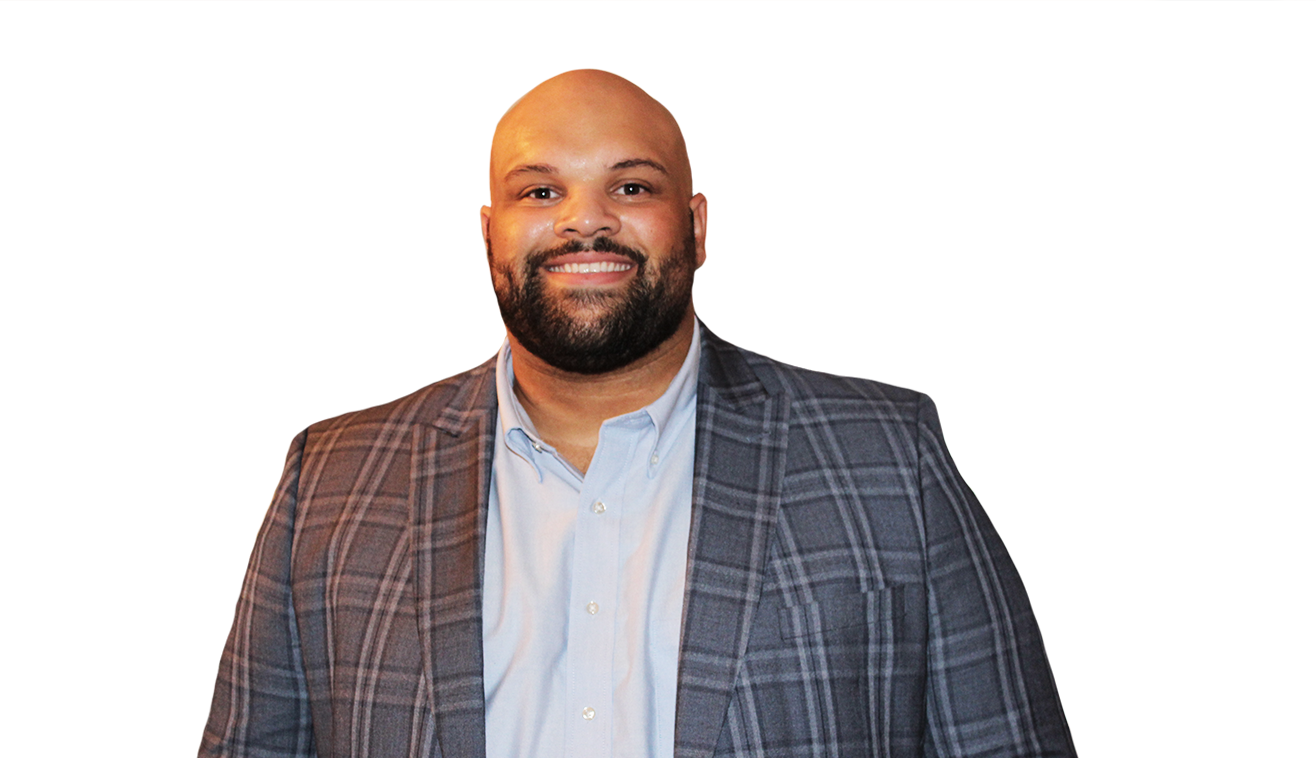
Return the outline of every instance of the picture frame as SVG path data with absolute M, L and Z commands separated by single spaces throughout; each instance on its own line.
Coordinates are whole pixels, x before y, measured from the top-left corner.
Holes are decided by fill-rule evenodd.
M 39 408 L 37 386 L 37 366 L 0 366 L 0 440 L 34 440 L 37 436 L 41 419 Z

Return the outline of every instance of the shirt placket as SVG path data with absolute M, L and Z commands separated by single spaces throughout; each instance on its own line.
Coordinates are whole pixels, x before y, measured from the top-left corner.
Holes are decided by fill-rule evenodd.
M 636 430 L 618 419 L 601 427 L 598 447 L 582 485 L 573 554 L 567 649 L 568 695 L 565 756 L 610 756 L 614 721 L 613 670 L 617 605 L 619 598 L 620 532 L 626 481 L 625 464 L 635 454 Z

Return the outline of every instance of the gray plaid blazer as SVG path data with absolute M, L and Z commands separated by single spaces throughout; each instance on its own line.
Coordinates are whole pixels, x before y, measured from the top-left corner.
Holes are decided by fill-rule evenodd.
M 696 465 L 676 711 L 676 756 L 1072 756 L 1073 746 L 1024 587 L 994 529 L 947 454 L 932 401 L 909 390 L 790 367 L 724 343 L 705 329 L 697 399 Z M 316 424 L 297 437 L 250 563 L 221 665 L 200 755 L 254 758 L 279 756 L 457 758 L 485 755 L 480 582 L 496 413 L 493 361 L 392 403 Z

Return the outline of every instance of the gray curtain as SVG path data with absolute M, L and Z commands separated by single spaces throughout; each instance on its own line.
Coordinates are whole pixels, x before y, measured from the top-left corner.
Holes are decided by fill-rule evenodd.
M 425 142 L 461 136 L 461 124 L 393 124 L 379 128 L 379 133 L 334 137 L 329 189 L 329 276 L 325 307 L 324 375 L 321 382 L 320 413 L 328 415 L 412 391 L 462 370 L 462 165 L 458 154 L 425 162 Z

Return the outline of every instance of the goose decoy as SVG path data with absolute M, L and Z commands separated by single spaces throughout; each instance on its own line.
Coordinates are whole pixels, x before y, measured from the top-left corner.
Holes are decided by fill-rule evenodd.
M 154 271 L 162 265 L 134 236 L 120 242 L 109 262 L 109 282 L 105 288 L 105 314 L 100 323 L 100 342 L 52 342 L 35 350 L 21 361 L 30 366 L 36 366 L 39 372 L 57 368 L 61 371 L 61 397 L 87 397 L 87 374 L 109 358 L 109 352 L 128 338 L 128 318 L 124 314 L 129 278 L 144 271 Z
M 233 364 L 233 337 L 229 327 L 229 272 L 240 263 L 265 260 L 266 249 L 254 242 L 240 224 L 233 224 L 220 235 L 211 264 L 211 283 L 205 304 L 205 323 L 201 332 L 194 334 L 144 334 L 115 347 L 105 362 L 95 368 L 87 378 L 87 387 L 97 413 L 113 412 L 114 400 L 109 375 L 119 371 L 130 372 L 144 371 L 154 381 L 167 375 L 168 389 L 181 397 L 187 409 L 187 425 L 183 432 L 189 434 L 206 434 L 220 415 L 229 390 L 229 371 Z

